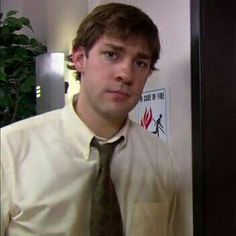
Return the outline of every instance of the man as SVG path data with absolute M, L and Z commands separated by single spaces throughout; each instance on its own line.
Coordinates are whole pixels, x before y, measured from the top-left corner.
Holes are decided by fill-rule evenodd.
M 2 235 L 47 235 L 90 236 L 88 235 L 169 236 L 174 236 L 174 219 L 176 200 L 175 172 L 173 166 L 173 161 L 168 149 L 164 143 L 128 118 L 128 113 L 137 104 L 148 76 L 153 72 L 155 63 L 159 56 L 160 47 L 157 28 L 150 18 L 140 10 L 132 6 L 115 3 L 110 3 L 96 8 L 87 16 L 80 26 L 73 44 L 72 56 L 74 68 L 77 72 L 81 82 L 80 93 L 74 97 L 73 101 L 62 109 L 54 111 L 16 123 L 2 130 L 2 155 L 1 159 L 2 177 Z M 100 220 L 99 212 L 94 216 L 94 203 L 101 191 L 106 195 L 107 186 L 97 194 L 93 194 L 99 183 L 98 178 L 100 171 L 101 153 L 94 143 L 105 144 L 117 143 L 109 166 L 110 178 L 114 187 L 117 202 L 120 219 L 120 233 L 112 233 L 119 220 L 115 219 L 114 226 L 108 227 L 111 232 L 106 232 Z M 105 201 L 104 206 L 100 204 L 101 214 L 105 211 L 113 211 L 111 203 Z M 99 224 L 101 232 L 97 234 L 93 224 Z M 102 216 L 104 224 L 114 219 Z

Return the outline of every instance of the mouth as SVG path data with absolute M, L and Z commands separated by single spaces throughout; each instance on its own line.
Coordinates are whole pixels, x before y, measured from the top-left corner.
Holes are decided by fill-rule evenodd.
M 113 91 L 108 91 L 108 95 L 109 94 L 118 99 L 126 99 L 130 97 L 131 96 L 128 92 L 120 90 L 111 90 Z

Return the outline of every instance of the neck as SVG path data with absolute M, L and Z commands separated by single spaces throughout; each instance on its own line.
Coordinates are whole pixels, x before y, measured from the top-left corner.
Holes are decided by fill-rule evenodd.
M 102 116 L 98 114 L 92 110 L 87 107 L 82 104 L 84 103 L 80 100 L 82 99 L 77 99 L 76 104 L 75 102 L 74 108 L 77 114 L 80 118 L 94 134 L 98 136 L 103 138 L 108 139 L 112 138 L 122 127 L 127 117 L 122 119 L 116 119 Z

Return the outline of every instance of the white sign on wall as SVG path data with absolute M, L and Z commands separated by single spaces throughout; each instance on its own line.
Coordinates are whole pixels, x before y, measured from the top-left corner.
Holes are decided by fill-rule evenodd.
M 168 142 L 169 132 L 169 117 L 168 113 L 169 109 L 168 98 L 168 93 L 166 88 L 161 88 L 163 89 L 159 89 L 148 91 L 143 92 L 139 102 L 137 105 L 137 120 L 139 124 L 149 131 L 156 135 L 165 142 Z

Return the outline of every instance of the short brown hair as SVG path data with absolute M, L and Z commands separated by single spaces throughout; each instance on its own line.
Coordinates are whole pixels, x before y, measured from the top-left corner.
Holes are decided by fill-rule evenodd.
M 156 62 L 159 58 L 160 50 L 160 45 L 158 33 L 158 29 L 149 16 L 139 9 L 133 6 L 119 3 L 110 3 L 106 4 L 97 6 L 90 14 L 89 13 L 81 24 L 77 32 L 76 38 L 73 41 L 73 52 L 80 46 L 84 47 L 86 52 L 86 56 L 88 56 L 89 51 L 98 39 L 103 35 L 118 37 L 123 39 L 127 38 L 131 36 L 140 36 L 145 39 L 150 49 L 152 55 L 151 62 L 151 70 L 155 70 L 154 66 Z M 76 69 L 72 66 L 68 67 L 72 69 Z M 77 76 L 79 80 L 79 72 Z M 71 62 L 71 57 L 69 59 Z

